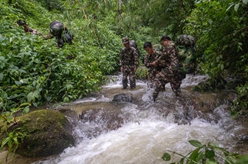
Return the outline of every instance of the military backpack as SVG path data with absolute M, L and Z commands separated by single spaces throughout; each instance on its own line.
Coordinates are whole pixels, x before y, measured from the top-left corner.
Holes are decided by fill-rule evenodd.
M 196 42 L 194 37 L 190 35 L 179 35 L 176 40 L 175 42 L 176 44 L 176 49 L 177 51 L 180 64 L 180 69 L 183 73 L 188 74 L 193 73 L 195 72 L 196 64 L 195 52 L 196 50 L 195 46 Z

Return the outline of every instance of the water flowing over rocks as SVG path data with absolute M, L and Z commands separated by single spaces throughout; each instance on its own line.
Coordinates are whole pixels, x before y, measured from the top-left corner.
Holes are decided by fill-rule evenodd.
M 246 144 L 248 131 L 237 121 L 233 120 L 230 116 L 229 111 L 233 100 L 237 98 L 236 92 L 229 90 L 218 92 L 209 92 L 203 93 L 192 91 L 192 87 L 209 78 L 204 75 L 193 76 L 189 75 L 183 80 L 182 87 L 182 97 L 176 97 L 172 91 L 169 84 L 166 85 L 166 91 L 159 94 L 156 102 L 152 102 L 150 98 L 155 88 L 147 88 L 146 82 L 138 81 L 136 89 L 132 90 L 128 89 L 122 89 L 120 76 L 116 76 L 116 80 L 103 87 L 100 92 L 89 95 L 84 98 L 71 103 L 56 106 L 56 110 L 62 112 L 75 128 L 73 128 L 73 135 L 75 139 L 75 147 L 67 148 L 60 156 L 48 158 L 31 164 L 52 164 L 56 163 L 61 164 L 76 163 L 83 164 L 106 163 L 110 164 L 119 163 L 142 163 L 147 164 L 154 163 L 161 164 L 165 162 L 160 159 L 165 149 L 186 154 L 193 149 L 186 143 L 191 139 L 196 139 L 205 144 L 209 142 L 217 143 L 223 145 L 231 151 L 242 153 L 247 152 Z

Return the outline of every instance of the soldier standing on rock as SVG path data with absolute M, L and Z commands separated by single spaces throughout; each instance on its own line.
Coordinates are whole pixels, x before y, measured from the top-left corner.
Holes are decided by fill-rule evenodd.
M 136 80 L 135 73 L 137 69 L 139 63 L 138 58 L 138 54 L 136 49 L 130 46 L 129 38 L 127 37 L 123 37 L 122 40 L 122 42 L 124 46 L 121 51 L 120 54 L 120 69 L 123 75 L 122 77 L 122 81 L 123 89 L 126 89 L 128 85 L 128 81 L 127 77 L 129 76 L 130 85 L 130 89 L 132 89 L 136 88 Z

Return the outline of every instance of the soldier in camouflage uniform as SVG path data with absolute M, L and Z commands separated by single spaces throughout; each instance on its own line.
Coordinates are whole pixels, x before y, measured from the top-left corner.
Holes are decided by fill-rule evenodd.
M 38 35 L 42 36 L 43 34 L 38 31 L 38 30 L 30 28 L 26 22 L 22 20 L 18 20 L 17 23 L 19 26 L 23 26 L 24 30 L 24 32 L 27 32 L 25 33 L 29 32 L 29 33 L 34 35 Z
M 61 48 L 63 47 L 65 43 L 73 44 L 72 43 L 73 37 L 69 32 L 68 30 L 63 23 L 56 21 L 54 21 L 50 23 L 50 33 L 48 35 L 44 36 L 44 39 L 50 39 L 55 37 L 57 42 L 57 46 Z
M 153 83 L 157 73 L 160 71 L 161 71 L 161 67 L 151 65 L 151 63 L 155 61 L 157 59 L 162 55 L 162 52 L 160 51 L 155 50 L 153 46 L 150 42 L 146 42 L 143 46 L 147 53 L 144 58 L 144 64 L 148 69 L 148 87 L 151 88 L 153 87 Z
M 135 73 L 137 69 L 138 65 L 138 54 L 136 49 L 130 46 L 130 43 L 128 37 L 124 37 L 123 39 L 122 37 L 122 42 L 124 46 L 121 51 L 120 54 L 120 68 L 123 75 L 122 79 L 123 89 L 126 89 L 128 85 L 128 80 L 127 78 L 129 75 L 130 87 L 132 89 L 136 88 L 136 84 Z
M 180 92 L 180 87 L 182 79 L 178 77 L 179 73 L 179 62 L 178 57 L 174 43 L 169 36 L 164 36 L 161 38 L 161 42 L 163 45 L 164 46 L 163 53 L 157 60 L 150 64 L 152 65 L 162 67 L 162 70 L 158 73 L 156 75 L 155 82 L 156 88 L 153 94 L 153 100 L 155 101 L 159 93 L 163 88 L 166 83 L 170 82 L 171 87 L 176 96 L 180 96 L 181 90 Z

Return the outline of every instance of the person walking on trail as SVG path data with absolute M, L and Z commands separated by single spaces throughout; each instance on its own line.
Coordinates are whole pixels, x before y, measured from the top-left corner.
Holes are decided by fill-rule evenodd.
M 122 42 L 124 46 L 121 51 L 120 54 L 120 69 L 122 73 L 122 81 L 123 89 L 126 89 L 128 85 L 128 81 L 127 77 L 129 76 L 130 85 L 130 89 L 132 89 L 136 88 L 136 80 L 135 73 L 137 69 L 139 63 L 138 58 L 138 54 L 136 49 L 130 46 L 129 38 L 127 37 L 123 37 L 122 40 Z
M 19 20 L 17 22 L 18 25 L 23 27 L 24 28 L 24 32 L 27 33 L 27 32 L 34 35 L 42 35 L 40 36 L 44 35 L 38 31 L 38 30 L 30 28 L 26 22 L 27 21 Z
M 44 39 L 50 39 L 54 37 L 56 37 L 57 45 L 58 47 L 62 48 L 66 42 L 67 43 L 72 44 L 73 37 L 72 36 L 69 32 L 68 30 L 63 23 L 56 21 L 52 21 L 54 22 L 50 23 L 50 32 L 46 37 L 45 35 Z
M 173 91 L 174 92 L 176 96 L 181 96 L 181 92 L 180 87 L 182 80 L 183 79 L 179 78 L 179 64 L 178 55 L 176 51 L 175 43 L 172 41 L 170 37 L 165 35 L 160 40 L 162 45 L 164 46 L 162 54 L 158 59 L 151 64 L 151 65 L 155 66 L 159 66 L 163 67 L 161 71 L 156 74 L 155 83 L 156 87 L 154 92 L 153 95 L 153 101 L 155 101 L 161 89 L 163 89 L 164 85 L 169 82 Z
M 147 83 L 148 88 L 152 88 L 154 84 L 154 80 L 156 76 L 157 73 L 160 72 L 162 67 L 158 66 L 154 66 L 150 64 L 152 63 L 162 55 L 162 52 L 158 51 L 155 50 L 151 42 L 145 42 L 143 47 L 147 53 L 144 58 L 144 64 L 147 69 L 148 67 L 148 85 Z

